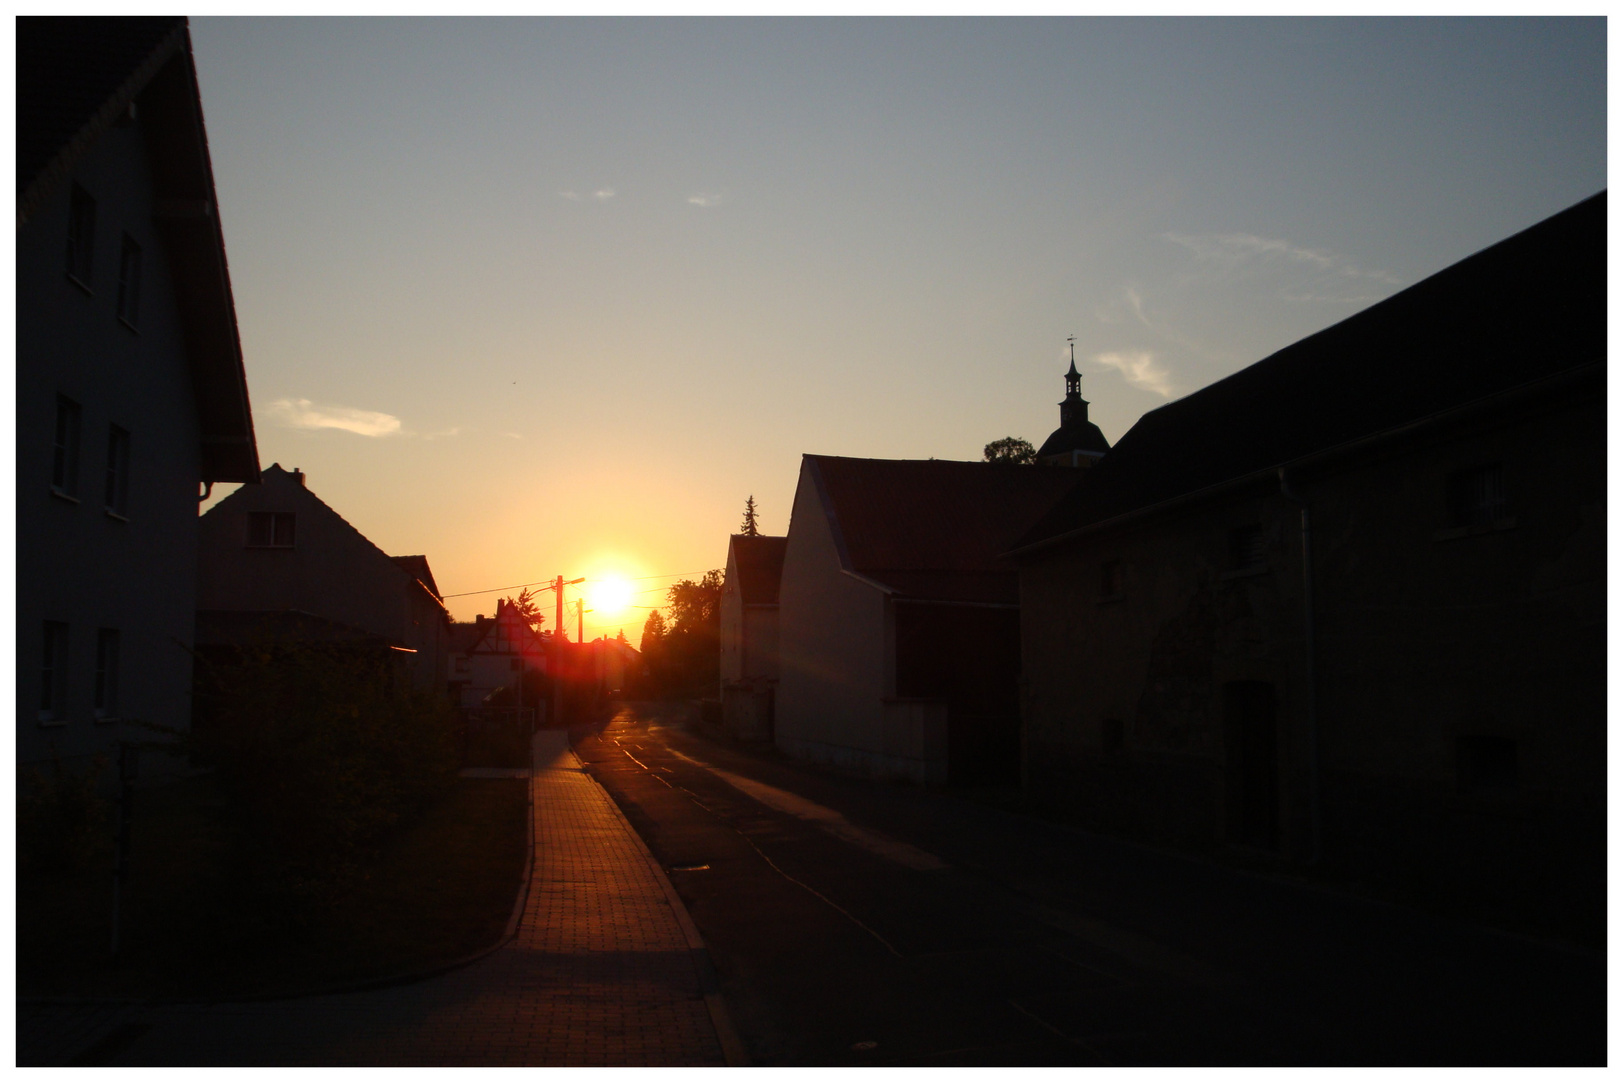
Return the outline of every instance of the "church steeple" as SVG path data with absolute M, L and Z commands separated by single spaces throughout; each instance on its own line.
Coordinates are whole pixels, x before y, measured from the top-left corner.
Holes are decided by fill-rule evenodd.
M 1108 453 L 1109 445 L 1099 428 L 1088 420 L 1089 404 L 1081 395 L 1081 377 L 1074 359 L 1075 336 L 1068 337 L 1070 348 L 1070 365 L 1065 377 L 1066 396 L 1060 404 L 1061 426 L 1049 436 L 1037 452 L 1037 460 L 1040 464 L 1087 468 Z
M 1060 427 L 1066 429 L 1088 422 L 1088 403 L 1081 395 L 1081 376 L 1076 367 L 1074 357 L 1074 345 L 1075 339 L 1072 335 L 1068 338 L 1071 354 L 1071 364 L 1065 376 L 1066 398 L 1060 405 Z

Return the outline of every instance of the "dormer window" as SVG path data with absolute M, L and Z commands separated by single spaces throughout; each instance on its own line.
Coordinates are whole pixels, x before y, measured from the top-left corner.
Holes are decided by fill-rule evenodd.
M 295 514 L 276 512 L 248 512 L 247 517 L 248 529 L 247 546 L 261 548 L 293 548 L 295 540 Z

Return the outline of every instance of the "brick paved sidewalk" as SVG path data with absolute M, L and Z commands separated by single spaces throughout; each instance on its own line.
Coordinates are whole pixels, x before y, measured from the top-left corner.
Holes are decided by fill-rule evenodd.
M 20 1006 L 18 1060 L 27 1061 L 30 1023 L 44 1032 L 71 1029 L 78 1013 L 96 1013 L 96 1044 L 67 1051 L 57 1039 L 52 1053 L 65 1061 L 90 1049 L 100 1063 L 126 1065 L 723 1065 L 722 1029 L 734 1063 L 740 1052 L 720 1009 L 695 931 L 660 870 L 605 792 L 581 769 L 562 732 L 544 731 L 536 736 L 534 786 L 535 855 L 529 891 L 516 938 L 473 965 L 422 982 L 380 990 L 275 1002 L 127 1007 L 111 1025 L 103 1006 Z

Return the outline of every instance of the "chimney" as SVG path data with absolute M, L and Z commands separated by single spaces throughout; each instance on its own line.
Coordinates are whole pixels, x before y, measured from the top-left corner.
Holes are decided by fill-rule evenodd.
M 295 467 L 291 475 L 300 486 L 306 486 L 306 477 L 299 468 Z

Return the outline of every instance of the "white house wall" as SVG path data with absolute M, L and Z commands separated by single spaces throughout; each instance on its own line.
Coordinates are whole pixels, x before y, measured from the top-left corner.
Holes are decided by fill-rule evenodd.
M 842 572 L 841 563 L 819 495 L 806 465 L 801 467 L 782 572 L 779 613 L 780 672 L 776 705 L 776 744 L 789 755 L 880 773 L 888 770 L 881 737 L 886 676 L 885 597 L 878 589 Z

